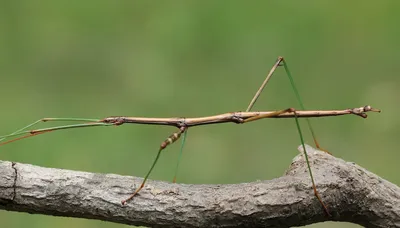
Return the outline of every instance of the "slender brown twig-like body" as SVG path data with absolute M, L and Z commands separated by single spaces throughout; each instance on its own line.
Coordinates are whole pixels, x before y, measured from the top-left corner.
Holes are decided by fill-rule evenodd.
M 100 122 L 120 125 L 125 123 L 142 124 L 163 125 L 167 125 L 179 127 L 185 126 L 188 127 L 201 125 L 225 123 L 229 122 L 238 123 L 242 123 L 265 118 L 294 118 L 295 116 L 294 111 L 284 112 L 278 115 L 270 115 L 279 111 L 242 112 L 234 112 L 210 116 L 190 118 L 160 118 L 138 117 L 126 117 L 122 116 L 114 117 L 108 117 L 101 120 Z M 336 116 L 352 114 L 366 118 L 367 116 L 366 112 L 378 112 L 379 110 L 368 105 L 363 107 L 340 110 L 318 110 L 300 111 L 296 111 L 297 117 L 301 118 L 320 117 Z
M 99 126 L 121 125 L 125 123 L 136 124 L 161 125 L 167 125 L 180 128 L 183 127 L 187 128 L 201 125 L 214 124 L 228 123 L 230 122 L 240 124 L 267 118 L 294 118 L 298 118 L 324 117 L 346 115 L 356 115 L 365 118 L 367 117 L 367 112 L 379 112 L 381 111 L 368 105 L 362 107 L 339 110 L 316 110 L 300 111 L 290 108 L 284 110 L 276 111 L 243 112 L 234 112 L 210 116 L 190 118 L 179 117 L 171 118 L 160 118 L 138 117 L 129 117 L 121 116 L 109 117 L 102 119 L 93 119 L 83 124 L 76 124 L 25 131 L 18 131 L 11 134 L 10 135 L 0 136 L 0 141 L 10 137 L 14 137 L 24 134 L 24 135 L 4 142 L 0 142 L 0 146 L 26 138 L 45 133 L 67 129 L 80 128 Z M 44 118 L 34 122 L 35 125 L 40 122 L 59 121 L 63 118 Z M 72 121 L 68 117 L 68 121 Z M 87 118 L 82 120 L 87 121 Z

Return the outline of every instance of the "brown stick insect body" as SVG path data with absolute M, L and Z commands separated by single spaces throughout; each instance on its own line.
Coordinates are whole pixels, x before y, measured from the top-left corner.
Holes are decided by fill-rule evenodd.
M 17 137 L 1 143 L 0 146 L 22 139 L 53 131 L 73 128 L 77 128 L 99 126 L 118 126 L 126 123 L 137 124 L 166 125 L 177 127 L 178 131 L 169 136 L 166 140 L 162 142 L 150 169 L 143 180 L 140 186 L 126 199 L 121 202 L 123 204 L 132 199 L 144 186 L 147 180 L 159 158 L 162 150 L 179 139 L 182 135 L 186 133 L 189 127 L 202 125 L 226 123 L 230 122 L 234 123 L 241 124 L 266 118 L 293 118 L 295 119 L 301 142 L 304 150 L 304 155 L 310 175 L 315 196 L 322 206 L 326 214 L 330 215 L 329 211 L 317 191 L 311 168 L 308 160 L 308 156 L 304 144 L 304 140 L 299 123 L 298 118 L 306 118 L 310 130 L 317 148 L 322 149 L 316 139 L 315 135 L 308 118 L 315 117 L 324 117 L 346 115 L 353 114 L 365 118 L 367 117 L 366 112 L 380 112 L 380 110 L 373 108 L 369 105 L 357 108 L 353 108 L 341 110 L 312 110 L 305 111 L 298 92 L 295 86 L 289 70 L 283 57 L 278 57 L 278 59 L 270 71 L 259 89 L 253 98 L 245 112 L 234 112 L 217 115 L 193 118 L 159 118 L 137 117 L 126 117 L 122 116 L 114 117 L 109 117 L 102 119 L 66 118 L 43 118 L 31 124 L 8 135 L 0 136 L 0 142 L 8 138 Z M 250 112 L 251 109 L 274 72 L 280 66 L 284 66 L 291 83 L 296 96 L 303 110 L 296 110 L 293 108 L 275 111 L 268 111 Z M 70 121 L 85 122 L 80 124 L 75 124 L 32 130 L 25 130 L 37 124 L 48 121 Z

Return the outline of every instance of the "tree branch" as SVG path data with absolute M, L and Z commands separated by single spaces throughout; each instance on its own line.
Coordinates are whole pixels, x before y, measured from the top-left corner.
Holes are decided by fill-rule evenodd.
M 309 175 L 302 155 L 296 156 L 285 175 L 272 180 L 228 185 L 198 185 L 176 184 L 157 181 L 148 181 L 145 187 L 138 196 L 124 206 L 119 202 L 130 194 L 141 183 L 142 179 L 111 174 L 100 174 L 48 168 L 9 162 L 0 162 L 0 209 L 60 216 L 96 219 L 126 224 L 147 226 L 168 227 L 280 227 L 298 226 L 325 221 L 345 221 L 359 224 L 368 227 L 400 227 L 400 188 L 353 163 L 347 162 L 320 151 L 307 147 L 317 187 L 332 216 L 327 217 L 318 201 L 314 196 Z

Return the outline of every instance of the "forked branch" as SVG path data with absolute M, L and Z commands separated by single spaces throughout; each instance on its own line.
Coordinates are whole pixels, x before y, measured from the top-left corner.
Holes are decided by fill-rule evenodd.
M 96 219 L 126 224 L 163 227 L 280 227 L 298 226 L 330 220 L 352 222 L 368 227 L 400 227 L 400 188 L 353 163 L 347 162 L 307 146 L 310 161 L 313 165 L 314 176 L 324 201 L 329 205 L 332 217 L 325 216 L 320 204 L 314 196 L 303 155 L 299 155 L 295 158 L 284 176 L 272 180 L 228 185 L 197 185 L 173 184 L 157 181 L 149 181 L 145 187 L 147 191 L 142 191 L 127 205 L 121 207 L 120 200 L 131 194 L 132 188 L 140 186 L 142 179 L 110 174 L 100 174 L 45 168 L 17 163 L 0 162 L 0 208 L 6 210 L 53 215 Z

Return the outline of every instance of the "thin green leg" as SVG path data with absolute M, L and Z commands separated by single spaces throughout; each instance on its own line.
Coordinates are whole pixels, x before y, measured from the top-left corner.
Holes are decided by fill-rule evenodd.
M 6 139 L 13 137 L 20 136 L 20 137 L 8 140 L 8 141 L 0 143 L 0 145 L 2 145 L 19 140 L 25 138 L 35 136 L 44 133 L 58 130 L 76 128 L 88 127 L 97 126 L 111 126 L 114 124 L 107 123 L 97 122 L 101 120 L 95 119 L 72 118 L 45 118 L 36 121 L 10 134 L 6 135 L 0 136 L 0 142 Z M 44 128 L 32 130 L 26 130 L 29 128 L 42 122 L 47 122 L 50 121 L 78 121 L 87 122 L 89 123 L 67 125 Z
M 305 160 L 306 160 L 308 170 L 310 174 L 311 179 L 314 192 L 315 195 L 323 207 L 327 215 L 330 216 L 330 214 L 326 206 L 323 202 L 316 188 L 315 182 L 314 179 L 310 165 L 307 152 L 305 147 L 305 143 L 296 111 L 294 111 L 295 116 L 295 120 L 301 143 L 303 148 Z M 292 86 L 293 90 L 300 105 L 301 109 L 305 110 L 305 108 L 298 91 L 296 87 L 292 76 L 285 60 L 283 59 L 282 58 L 282 62 L 289 79 Z M 316 147 L 323 150 L 322 147 L 321 149 L 318 142 L 317 142 L 315 134 L 310 122 L 309 118 L 306 118 L 307 124 L 310 131 L 314 140 Z
M 180 162 L 182 157 L 183 151 L 184 146 L 187 134 L 187 131 L 189 130 L 186 130 L 183 135 L 182 137 L 182 141 L 180 149 L 180 152 L 178 156 L 178 160 L 175 170 L 174 178 L 173 179 L 173 183 L 176 183 L 176 179 L 179 168 Z
M 294 111 L 295 117 L 296 126 L 298 131 L 301 143 L 303 148 L 305 160 L 306 160 L 307 167 L 311 178 L 313 190 L 315 195 L 323 207 L 325 212 L 329 217 L 330 215 L 330 214 L 326 206 L 323 202 L 317 190 L 311 168 L 309 161 L 307 152 L 305 146 L 305 144 L 302 132 L 300 126 L 297 114 L 296 115 L 296 111 Z
M 293 78 L 286 62 L 283 58 L 282 60 L 282 63 L 287 74 L 294 92 L 302 110 L 305 110 L 305 108 L 298 91 L 296 86 L 295 85 L 294 80 Z M 307 124 L 309 129 L 311 133 L 315 144 L 317 148 L 326 152 L 329 153 L 328 151 L 321 148 L 316 138 L 316 135 L 311 125 L 310 119 L 308 118 L 306 118 Z
M 148 178 L 156 164 L 160 156 L 162 151 L 169 145 L 173 143 L 179 139 L 183 132 L 184 133 L 187 129 L 187 127 L 181 127 L 178 132 L 176 132 L 171 135 L 161 144 L 155 159 L 154 160 L 150 169 L 143 180 L 140 186 L 126 199 L 121 202 L 122 204 L 123 205 L 124 205 L 136 195 L 144 186 Z

